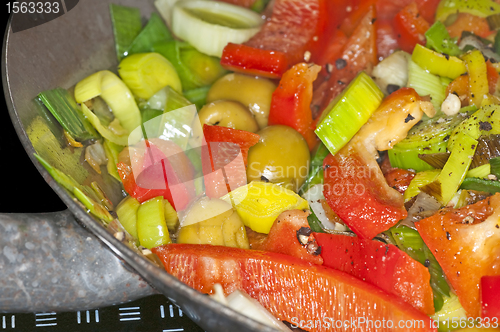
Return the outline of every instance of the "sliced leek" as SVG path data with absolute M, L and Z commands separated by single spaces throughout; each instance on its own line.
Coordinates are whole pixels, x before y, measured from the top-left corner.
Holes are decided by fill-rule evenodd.
M 421 122 L 412 128 L 409 132 L 406 138 L 394 146 L 394 148 L 388 151 L 389 158 L 392 166 L 407 169 L 411 168 L 419 172 L 420 171 L 429 170 L 433 168 L 418 156 L 424 154 L 445 153 L 448 145 L 447 140 L 454 128 L 463 121 L 464 116 L 460 114 L 452 116 L 447 116 L 443 114 L 432 119 L 428 119 Z
M 103 145 L 106 156 L 108 160 L 107 163 L 107 168 L 108 174 L 109 174 L 115 178 L 116 180 L 121 181 L 121 179 L 118 173 L 116 164 L 118 163 L 118 157 L 119 153 L 123 150 L 124 147 L 120 145 L 114 143 L 106 139 L 104 139 L 104 141 Z
M 483 54 L 478 50 L 474 50 L 463 55 L 462 59 L 464 60 L 467 70 L 469 77 L 469 82 L 470 96 L 472 101 L 474 105 L 480 107 L 484 97 L 489 93 L 489 87 L 487 73 L 487 68 L 485 60 Z
M 98 135 L 82 114 L 79 108 L 67 90 L 60 88 L 41 92 L 38 96 L 39 99 L 64 129 L 70 136 L 70 139 L 74 139 L 83 141 L 86 140 L 99 137 Z
M 152 13 L 150 18 L 148 22 L 136 38 L 135 38 L 128 51 L 128 54 L 151 52 L 154 44 L 160 42 L 170 40 L 173 38 L 169 30 L 161 18 L 157 13 Z
M 445 55 L 434 51 L 426 47 L 419 44 L 416 44 L 412 54 L 412 60 L 423 69 L 428 71 L 432 74 L 449 78 L 454 79 L 467 72 L 464 61 L 454 56 Z
M 500 134 L 500 105 L 489 105 L 481 108 L 466 119 L 455 128 L 450 135 L 448 143 L 448 151 L 452 149 L 458 134 L 463 132 L 475 139 L 479 139 L 483 135 Z
M 107 223 L 112 222 L 113 218 L 109 212 L 105 209 L 106 208 L 89 197 L 78 188 L 74 186 L 73 192 L 74 196 L 85 206 L 90 213 L 99 218 L 103 221 Z
M 81 108 L 84 115 L 102 136 L 113 143 L 123 146 L 128 146 L 128 139 L 129 139 L 128 135 L 117 135 L 113 132 L 107 127 L 103 126 L 97 116 L 91 111 L 88 108 L 85 104 L 81 104 Z
M 141 245 L 149 249 L 165 244 L 171 243 L 171 240 L 165 220 L 163 196 L 159 196 L 146 201 L 142 203 L 137 212 L 137 233 Z
M 384 95 L 375 82 L 364 72 L 360 72 L 356 77 L 332 103 L 327 108 L 324 113 L 326 115 L 319 123 L 315 132 L 317 135 L 332 154 L 337 153 L 342 147 L 346 145 L 349 141 L 367 121 L 380 104 Z
M 111 19 L 113 24 L 113 31 L 115 39 L 115 44 L 117 56 L 119 61 L 128 55 L 128 49 L 136 37 L 140 32 L 142 27 L 140 10 L 137 8 L 118 5 L 114 4 L 110 4 Z
M 446 89 L 441 83 L 441 81 L 439 77 L 429 72 L 422 68 L 411 59 L 408 66 L 409 73 L 408 74 L 408 82 L 407 86 L 415 89 L 416 92 L 421 96 L 425 96 L 430 95 L 431 101 L 435 109 L 438 111 L 441 109 L 441 105 L 446 97 L 445 91 Z
M 116 213 L 121 224 L 126 231 L 132 236 L 136 239 L 138 239 L 137 228 L 137 213 L 138 209 L 141 204 L 132 196 L 128 196 L 122 200 L 118 205 L 116 209 Z
M 487 180 L 478 178 L 474 178 L 470 177 L 472 178 L 466 178 L 461 185 L 460 189 L 472 190 L 486 192 L 492 194 L 496 194 L 494 193 L 500 192 L 500 183 L 499 181 L 491 180 Z
M 490 164 L 485 164 L 478 167 L 471 169 L 467 172 L 466 177 L 470 178 L 471 177 L 482 178 L 486 178 L 489 176 L 488 175 L 492 174 Z
M 188 43 L 176 40 L 155 44 L 153 51 L 159 53 L 168 59 L 175 68 L 180 78 L 184 90 L 189 90 L 213 84 L 212 83 L 227 72 L 224 69 L 220 64 L 220 59 L 201 53 Z
M 192 1 L 179 1 L 172 8 L 172 29 L 176 36 L 188 42 L 201 52 L 213 56 L 221 57 L 223 49 L 228 43 L 241 43 L 245 42 L 258 32 L 259 28 L 262 24 L 263 20 L 260 15 L 249 9 L 223 2 L 213 1 L 194 0 Z
M 141 124 L 141 117 L 139 109 L 131 92 L 121 79 L 109 70 L 103 70 L 89 76 L 78 83 L 75 87 L 75 98 L 78 103 L 83 103 L 93 98 L 100 96 L 108 105 L 112 111 L 115 117 L 119 120 L 122 127 L 129 132 L 133 130 Z
M 118 71 L 125 84 L 131 89 L 135 96 L 147 100 L 157 92 L 167 86 L 171 86 L 175 91 L 182 92 L 182 87 L 181 82 L 177 73 L 171 63 L 164 57 L 157 53 L 141 53 L 131 55 L 121 61 Z
M 435 181 L 419 189 L 434 197 L 443 205 L 446 205 L 452 198 L 464 180 L 472 160 L 472 158 L 477 147 L 477 140 L 469 136 L 466 133 L 460 132 L 451 153 L 450 157 Z
M 500 178 L 500 157 L 496 157 L 489 160 L 490 170 L 491 174 L 495 175 L 498 178 Z
M 440 21 L 436 21 L 425 33 L 426 41 L 426 47 L 434 50 L 439 53 L 443 53 L 452 56 L 457 56 L 463 53 L 458 47 L 456 38 L 451 38 L 444 24 Z
M 412 198 L 416 196 L 421 192 L 420 187 L 424 186 L 434 181 L 440 173 L 440 170 L 428 170 L 426 171 L 418 172 L 415 176 L 411 181 L 407 189 L 405 190 L 404 195 L 405 202 L 409 201 Z
M 500 5 L 494 1 L 488 0 L 444 0 L 440 1 L 436 11 L 436 19 L 443 22 L 447 19 L 450 14 L 463 13 L 468 13 L 477 16 L 482 17 L 486 17 L 495 14 L 500 13 Z

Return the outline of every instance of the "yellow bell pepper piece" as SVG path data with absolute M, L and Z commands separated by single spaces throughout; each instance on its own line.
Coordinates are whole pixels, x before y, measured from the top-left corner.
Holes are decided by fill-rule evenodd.
M 445 56 L 417 43 L 412 54 L 412 60 L 422 68 L 435 75 L 447 77 L 451 79 L 455 79 L 467 71 L 464 61 L 454 56 Z
M 466 66 L 469 77 L 469 84 L 470 96 L 473 103 L 476 107 L 481 107 L 482 100 L 489 92 L 489 88 L 487 74 L 487 68 L 486 63 L 481 51 L 477 50 L 472 51 L 468 52 L 462 56 Z
M 233 205 L 245 225 L 257 232 L 268 234 L 272 225 L 277 217 L 284 211 L 295 209 L 309 209 L 308 202 L 294 192 L 275 184 L 254 181 L 244 186 L 240 187 L 224 196 L 221 199 Z

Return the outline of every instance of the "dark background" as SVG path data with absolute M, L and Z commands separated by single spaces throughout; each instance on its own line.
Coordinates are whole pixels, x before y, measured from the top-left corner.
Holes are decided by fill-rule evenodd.
M 90 311 L 90 320 L 86 322 L 86 311 L 80 312 L 81 320 L 78 324 L 76 312 L 60 312 L 53 316 L 57 318 L 57 326 L 38 326 L 36 313 L 12 314 L 6 314 L 0 313 L 0 320 L 5 319 L 6 325 L 2 326 L 2 330 L 25 332 L 31 331 L 70 332 L 99 332 L 128 331 L 142 332 L 151 331 L 203 331 L 179 311 L 175 309 L 170 317 L 168 309 L 171 304 L 163 295 L 154 295 L 140 300 L 125 304 L 103 308 L 99 308 L 99 322 L 95 321 L 94 310 Z M 31 161 L 18 138 L 8 111 L 2 86 L 0 101 L 0 213 L 39 212 L 51 212 L 67 209 L 64 204 L 46 183 Z M 138 307 L 140 312 L 140 320 L 132 321 L 121 321 L 119 313 L 122 307 Z M 2 1 L 0 5 L 0 11 L 2 19 L 2 50 L 5 31 L 8 20 L 6 1 Z M 11 316 L 15 316 L 15 329 L 10 326 Z M 161 315 L 160 306 L 165 307 L 166 315 Z
M 0 188 L 0 212 L 49 212 L 62 210 L 66 207 L 59 198 L 45 182 L 29 158 L 18 138 L 11 121 L 6 104 L 2 85 L 2 91 L 0 99 Z M 2 23 L 1 29 L 2 33 L 2 50 L 6 26 L 8 21 L 8 17 L 6 1 L 2 1 L 0 8 Z

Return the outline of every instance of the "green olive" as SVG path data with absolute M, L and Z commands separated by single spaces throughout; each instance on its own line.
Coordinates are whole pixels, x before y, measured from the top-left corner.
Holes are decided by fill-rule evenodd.
M 235 73 L 230 73 L 217 80 L 212 86 L 209 91 L 206 98 L 207 102 L 223 99 L 237 101 L 246 106 L 255 117 L 260 129 L 267 126 L 272 95 L 277 86 L 271 80 L 264 78 Z
M 248 181 L 255 181 L 267 180 L 271 182 L 284 185 L 295 191 L 297 191 L 304 182 L 308 174 L 310 161 L 310 154 L 307 143 L 301 135 L 291 127 L 280 125 L 274 125 L 265 128 L 258 132 L 260 136 L 259 142 L 250 148 L 248 156 L 247 177 Z
M 210 125 L 215 125 L 232 128 L 233 129 L 243 130 L 251 132 L 255 132 L 259 130 L 259 126 L 253 116 L 248 109 L 238 102 L 225 100 L 219 100 L 214 102 L 208 103 L 199 111 L 198 115 L 201 127 L 195 126 L 194 129 L 194 136 L 197 137 L 202 133 L 198 132 L 205 124 Z

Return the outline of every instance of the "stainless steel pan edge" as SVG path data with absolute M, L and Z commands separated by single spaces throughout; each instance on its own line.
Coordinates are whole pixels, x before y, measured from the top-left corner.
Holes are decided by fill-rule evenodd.
M 5 95 L 10 115 L 19 138 L 30 158 L 45 180 L 67 206 L 76 219 L 110 249 L 115 254 L 155 288 L 181 307 L 191 319 L 208 331 L 233 331 L 237 329 L 241 331 L 275 331 L 270 328 L 239 314 L 232 310 L 219 304 L 208 297 L 192 289 L 136 253 L 119 241 L 98 222 L 83 210 L 34 158 L 35 151 L 26 131 L 27 121 L 34 116 L 27 111 L 19 100 L 22 96 L 26 97 L 26 91 L 15 90 L 22 86 L 31 86 L 30 98 L 35 97 L 37 92 L 54 86 L 44 86 L 38 82 L 44 81 L 43 77 L 37 77 L 36 69 L 30 72 L 33 76 L 30 81 L 22 84 L 14 84 L 13 79 L 18 81 L 24 78 L 16 77 L 22 69 L 19 61 L 11 61 L 22 56 L 26 62 L 42 62 L 44 52 L 41 48 L 37 49 L 37 45 L 44 45 L 44 43 L 34 45 L 33 53 L 23 52 L 12 47 L 13 34 L 9 24 L 5 35 L 2 58 L 2 77 Z M 59 40 L 65 47 L 59 47 L 60 54 L 49 51 L 50 56 L 55 56 L 52 73 L 61 74 L 54 68 L 63 67 L 65 61 L 56 61 L 67 56 L 71 57 L 73 39 L 78 37 L 75 31 L 91 35 L 86 37 L 98 43 L 102 42 L 99 33 L 105 36 L 105 44 L 96 46 L 107 48 L 95 50 L 93 55 L 111 57 L 112 44 L 110 23 L 102 23 L 109 15 L 107 11 L 103 13 L 111 1 L 97 0 L 81 0 L 75 9 L 52 21 L 26 31 L 18 32 L 16 38 L 21 38 L 21 34 L 29 35 L 45 29 L 72 32 L 66 40 Z M 74 73 L 66 72 L 59 78 L 63 81 L 62 86 L 67 88 L 68 80 L 73 79 L 72 84 L 97 70 L 111 67 L 108 57 L 101 66 L 74 64 Z M 111 2 L 140 7 L 144 16 L 154 10 L 152 1 L 117 0 Z M 93 19 L 99 21 L 98 29 L 85 29 L 84 24 L 93 24 L 85 14 L 93 12 Z M 93 52 L 82 49 L 83 57 L 91 58 Z M 96 45 L 83 44 L 82 47 L 95 48 Z M 50 48 L 54 45 L 46 41 L 45 47 Z M 46 35 L 50 39 L 56 37 Z M 71 74 L 71 78 L 63 76 Z

